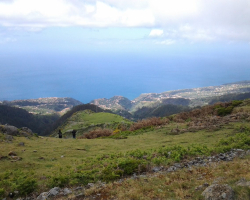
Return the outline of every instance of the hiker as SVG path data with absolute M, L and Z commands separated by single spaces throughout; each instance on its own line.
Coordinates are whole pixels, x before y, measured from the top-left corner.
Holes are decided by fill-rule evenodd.
M 61 137 L 62 139 L 62 133 L 60 129 L 59 130 L 58 134 L 60 139 Z
M 75 140 L 76 136 L 76 131 L 77 130 L 73 129 L 72 134 L 72 135 Z

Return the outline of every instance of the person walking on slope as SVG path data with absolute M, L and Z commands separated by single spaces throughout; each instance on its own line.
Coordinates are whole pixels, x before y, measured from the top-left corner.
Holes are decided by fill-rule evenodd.
M 60 139 L 61 137 L 62 139 L 62 133 L 60 129 L 59 130 L 58 134 Z
M 76 138 L 76 132 L 78 132 L 74 129 L 73 128 L 72 135 L 75 140 Z

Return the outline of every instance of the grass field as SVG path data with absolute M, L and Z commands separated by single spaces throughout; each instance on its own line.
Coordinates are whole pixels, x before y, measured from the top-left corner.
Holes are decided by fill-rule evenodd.
M 182 159 L 198 155 L 208 155 L 212 153 L 224 151 L 231 148 L 248 148 L 250 144 L 250 125 L 248 121 L 243 120 L 240 122 L 228 123 L 216 131 L 201 130 L 196 132 L 189 132 L 178 134 L 172 134 L 171 130 L 177 127 L 181 129 L 187 127 L 188 122 L 180 123 L 171 122 L 163 126 L 146 130 L 138 134 L 129 136 L 125 139 L 113 139 L 109 138 L 95 139 L 62 139 L 51 137 L 33 137 L 29 138 L 19 137 L 15 137 L 13 141 L 9 143 L 4 140 L 4 136 L 0 133 L 0 149 L 1 147 L 0 160 L 0 197 L 4 197 L 8 193 L 18 189 L 23 196 L 32 192 L 43 192 L 54 186 L 69 187 L 76 185 L 86 184 L 89 182 L 95 182 L 99 180 L 107 182 L 132 174 L 138 171 L 138 164 L 142 168 L 149 164 L 152 166 L 167 165 L 174 162 L 178 162 Z M 190 181 L 190 177 L 184 172 L 178 172 L 180 177 L 165 177 L 153 178 L 148 182 L 135 190 L 133 190 L 136 184 L 142 184 L 135 181 L 129 182 L 119 187 L 115 187 L 112 182 L 108 187 L 110 191 L 104 191 L 111 195 L 120 196 L 120 199 L 127 199 L 121 195 L 127 189 L 131 195 L 129 199 L 139 199 L 143 191 L 146 191 L 145 199 L 150 199 L 152 195 L 161 198 L 163 194 L 170 193 L 170 197 L 180 197 L 176 199 L 184 199 L 186 193 L 182 193 L 178 182 L 176 186 L 172 185 L 168 190 L 161 189 L 157 192 L 155 185 L 160 185 L 169 181 L 169 179 L 180 179 L 184 181 Z M 124 119 L 111 114 L 79 112 L 71 117 L 72 124 L 64 127 L 70 128 L 74 128 L 73 122 L 94 123 L 122 122 Z M 9 156 L 9 152 L 15 152 L 17 156 L 23 159 L 15 161 Z M 192 184 L 186 192 L 192 192 L 195 186 L 201 182 L 197 181 Z M 246 127 L 247 133 L 240 133 L 240 127 Z M 246 174 L 249 179 L 249 168 L 245 168 Z M 172 152 L 171 156 L 167 156 L 168 152 Z M 197 192 L 197 199 L 201 192 Z M 18 145 L 23 142 L 24 146 Z M 223 138 L 224 142 L 219 143 Z M 75 126 L 79 127 L 79 123 Z M 227 141 L 231 141 L 229 145 Z

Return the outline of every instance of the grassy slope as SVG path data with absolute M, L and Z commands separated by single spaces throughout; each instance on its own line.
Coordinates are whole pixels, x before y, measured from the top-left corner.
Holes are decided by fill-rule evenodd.
M 17 155 L 23 158 L 22 161 L 12 162 L 8 159 L 4 159 L 0 160 L 0 176 L 4 177 L 4 173 L 11 170 L 13 177 L 17 172 L 20 176 L 20 172 L 26 173 L 37 181 L 39 186 L 35 191 L 42 192 L 52 186 L 51 180 L 55 177 L 65 176 L 77 172 L 82 169 L 82 173 L 91 170 L 94 165 L 99 173 L 104 169 L 105 163 L 99 164 L 96 159 L 99 156 L 121 153 L 125 155 L 127 152 L 138 149 L 142 151 L 150 151 L 150 149 L 158 149 L 161 147 L 172 147 L 176 145 L 187 147 L 193 144 L 201 144 L 213 148 L 220 139 L 235 135 L 241 126 L 250 127 L 249 122 L 242 121 L 228 124 L 219 130 L 214 132 L 210 132 L 203 130 L 196 132 L 190 132 L 177 135 L 170 135 L 170 130 L 177 126 L 184 129 L 188 123 L 171 123 L 155 130 L 146 132 L 140 135 L 130 136 L 126 140 L 103 139 L 92 139 L 94 140 L 80 139 L 75 140 L 71 139 L 45 138 L 38 138 L 34 137 L 30 139 L 19 137 L 15 137 L 13 143 L 0 142 L 1 151 L 0 156 L 7 156 L 10 151 L 15 151 Z M 121 118 L 108 113 L 87 113 L 80 112 L 71 117 L 72 119 L 86 122 L 87 123 L 105 123 L 111 120 L 120 122 Z M 147 184 L 146 188 L 142 188 L 145 194 L 150 194 L 155 196 L 162 197 L 156 190 L 155 185 L 166 183 L 172 177 L 163 176 L 165 177 L 153 180 Z M 110 195 L 122 196 L 123 190 L 128 190 L 132 194 L 131 198 L 140 199 L 141 191 L 136 192 L 132 190 L 137 182 L 124 185 L 114 191 L 110 188 Z M 10 192 L 13 186 L 0 185 L 0 195 L 2 186 L 6 192 Z M 178 195 L 173 189 L 174 185 L 170 195 L 182 198 L 181 193 Z M 192 184 L 192 188 L 186 191 L 190 192 L 201 183 L 197 182 Z M 109 163 L 113 160 L 104 159 L 103 162 Z M 24 142 L 26 146 L 19 146 L 19 142 Z M 180 172 L 180 176 L 186 176 L 186 172 Z M 67 184 L 73 185 L 77 183 L 68 181 Z M 248 170 L 245 178 L 250 178 Z M 243 108 L 249 111 L 249 105 Z M 89 162 L 95 163 L 88 166 Z M 176 189 L 181 190 L 181 188 L 176 186 Z M 164 179 L 162 183 L 160 179 Z M 154 191 L 151 190 L 152 186 Z M 10 175 L 7 179 L 11 177 Z M 119 198 L 123 199 L 124 197 Z
M 122 122 L 127 123 L 131 123 L 130 121 L 118 115 L 110 113 L 106 113 L 102 112 L 96 113 L 89 110 L 85 110 L 83 111 L 79 111 L 75 113 L 70 117 L 67 120 L 61 127 L 59 127 L 62 131 L 64 133 L 70 130 L 74 129 L 79 130 L 78 134 L 82 134 L 82 130 L 80 129 L 85 129 L 89 127 L 92 128 L 97 125 L 105 124 L 122 123 Z M 56 136 L 57 132 L 53 135 Z

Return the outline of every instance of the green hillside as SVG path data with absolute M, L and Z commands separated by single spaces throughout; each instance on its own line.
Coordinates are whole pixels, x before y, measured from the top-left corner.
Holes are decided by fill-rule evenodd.
M 198 158 L 207 161 L 206 156 L 213 156 L 220 155 L 233 149 L 250 149 L 250 100 L 221 103 L 164 118 L 151 118 L 132 123 L 119 116 L 109 113 L 97 113 L 87 110 L 77 112 L 67 119 L 61 127 L 64 133 L 69 129 L 76 128 L 79 132 L 77 139 L 61 139 L 54 137 L 34 137 L 30 138 L 16 137 L 10 141 L 6 139 L 6 135 L 0 133 L 0 145 L 2 150 L 0 154 L 0 197 L 6 197 L 9 192 L 19 191 L 18 196 L 37 195 L 45 191 L 49 191 L 52 187 L 71 188 L 79 186 L 84 186 L 90 183 L 106 182 L 106 187 L 95 187 L 83 190 L 87 200 L 91 199 L 91 195 L 100 194 L 105 199 L 202 199 L 201 194 L 203 190 L 195 189 L 206 183 L 210 185 L 219 178 L 219 182 L 233 187 L 237 199 L 249 199 L 249 188 L 236 186 L 236 184 L 242 177 L 250 182 L 249 155 L 242 156 L 230 162 L 217 162 L 204 166 L 195 166 L 191 168 L 182 168 L 175 172 L 164 172 L 152 174 L 154 167 L 166 169 L 174 165 L 187 163 Z M 79 131 L 85 127 L 92 126 L 96 129 L 98 124 L 104 124 L 113 131 L 111 136 L 92 139 L 84 139 L 84 133 Z M 130 125 L 125 127 L 119 126 L 122 122 Z M 100 131 L 107 127 L 99 126 Z M 59 199 L 67 199 L 67 197 L 59 197 Z M 74 192 L 69 198 L 74 198 Z M 92 130 L 86 131 L 89 135 Z M 137 178 L 133 178 L 136 173 Z
M 128 120 L 118 115 L 110 113 L 100 112 L 96 113 L 90 110 L 82 110 L 84 111 L 80 111 L 76 112 L 67 119 L 62 126 L 58 127 L 54 133 L 53 132 L 52 136 L 56 136 L 58 129 L 61 129 L 62 132 L 64 137 L 71 137 L 71 132 L 73 129 L 77 130 L 77 135 L 81 135 L 90 130 L 94 129 L 98 127 L 107 128 L 111 128 L 115 129 L 117 125 L 121 124 L 128 124 L 132 123 Z

